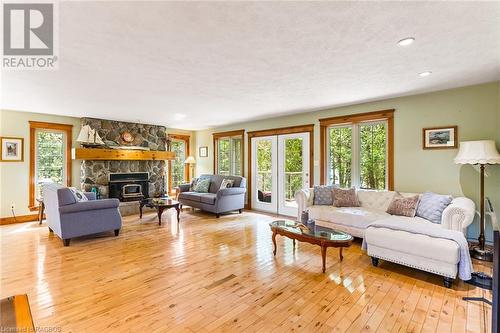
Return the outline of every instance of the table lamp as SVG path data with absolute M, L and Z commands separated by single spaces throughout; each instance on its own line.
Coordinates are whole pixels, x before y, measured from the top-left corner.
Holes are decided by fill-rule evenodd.
M 485 226 L 485 208 L 484 185 L 485 165 L 500 164 L 500 155 L 497 151 L 494 140 L 480 140 L 478 141 L 465 141 L 460 143 L 459 151 L 454 160 L 455 164 L 464 164 L 479 165 L 480 169 L 480 234 L 478 240 L 478 246 L 473 247 L 471 250 L 472 257 L 481 260 L 488 261 L 492 261 L 493 255 L 491 251 L 485 248 L 485 238 L 484 234 Z
M 196 163 L 196 161 L 194 157 L 190 155 L 191 156 L 188 156 L 184 162 L 185 164 L 189 164 L 191 168 L 191 177 L 195 176 L 194 175 L 194 166 Z

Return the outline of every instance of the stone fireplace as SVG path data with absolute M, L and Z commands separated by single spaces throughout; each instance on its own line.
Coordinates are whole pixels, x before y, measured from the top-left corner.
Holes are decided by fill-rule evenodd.
M 81 187 L 86 191 L 90 191 L 91 187 L 96 187 L 103 198 L 109 197 L 109 187 L 110 174 L 121 173 L 135 173 L 140 172 L 149 173 L 149 178 L 148 191 L 150 197 L 158 196 L 165 191 L 165 179 L 166 163 L 162 160 L 132 161 L 105 161 L 83 160 L 81 166 Z M 163 126 L 140 124 L 91 118 L 81 118 L 82 125 L 89 125 L 98 132 L 99 136 L 105 141 L 113 141 L 124 146 L 129 145 L 147 147 L 151 150 L 165 151 L 166 128 Z M 133 141 L 129 143 L 123 141 L 121 137 L 123 132 L 128 132 L 133 136 Z

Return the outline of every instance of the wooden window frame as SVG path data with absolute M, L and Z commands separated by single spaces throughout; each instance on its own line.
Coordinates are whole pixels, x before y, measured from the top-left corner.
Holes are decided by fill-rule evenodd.
M 255 137 L 259 137 L 268 136 L 289 134 L 302 133 L 309 132 L 309 138 L 310 154 L 309 158 L 310 164 L 309 184 L 313 185 L 314 181 L 314 124 L 308 124 L 306 125 L 301 125 L 281 128 L 277 128 L 255 131 L 248 132 L 248 163 L 247 182 L 248 204 L 247 202 L 248 209 L 251 209 L 252 196 L 252 148 L 251 139 Z
M 30 131 L 30 140 L 29 179 L 29 203 L 28 208 L 32 211 L 38 210 L 38 205 L 35 205 L 35 180 L 36 172 L 35 168 L 36 158 L 36 130 L 52 130 L 65 132 L 66 138 L 66 152 L 65 150 L 66 158 L 66 181 L 65 186 L 71 186 L 72 180 L 72 160 L 71 155 L 72 143 L 73 125 L 67 124 L 54 123 L 34 121 L 29 121 Z
M 218 167 L 218 140 L 222 138 L 241 136 L 241 159 L 240 163 L 241 165 L 241 169 L 242 177 L 244 174 L 244 139 L 245 129 L 240 129 L 242 130 L 237 130 L 221 132 L 214 133 L 212 134 L 213 138 L 213 151 L 214 155 L 213 164 L 213 174 L 216 174 Z
M 190 143 L 191 135 L 172 134 L 167 135 L 172 139 L 184 141 L 186 145 L 186 158 L 191 155 Z M 172 187 L 172 160 L 168 160 L 168 194 L 173 194 L 174 189 Z M 190 180 L 190 167 L 185 164 L 184 165 L 184 172 L 186 181 L 189 182 Z
M 333 125 L 356 124 L 372 121 L 387 121 L 387 173 L 388 190 L 394 190 L 394 113 L 395 109 L 387 109 L 378 111 L 339 116 L 319 119 L 320 125 L 320 184 L 326 184 L 327 160 L 327 128 Z

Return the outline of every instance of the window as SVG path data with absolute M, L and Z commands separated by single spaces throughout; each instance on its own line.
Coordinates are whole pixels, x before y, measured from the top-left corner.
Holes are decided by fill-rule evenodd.
M 242 176 L 243 172 L 243 161 L 242 157 L 243 153 L 243 141 L 244 130 L 236 131 L 218 133 L 213 133 L 214 143 L 214 150 L 215 154 L 214 163 L 214 169 L 216 174 L 225 175 L 235 175 Z
M 168 184 L 169 192 L 172 193 L 174 192 L 176 187 L 180 185 L 189 181 L 189 166 L 184 163 L 186 159 L 190 153 L 189 145 L 190 137 L 185 135 L 169 135 L 172 140 L 171 145 L 171 151 L 175 153 L 175 159 L 168 162 Z
M 322 152 L 321 162 L 322 170 L 322 183 L 336 184 L 342 187 L 353 187 L 368 189 L 393 189 L 393 110 L 324 119 L 320 119 L 322 144 L 321 148 Z
M 29 206 L 31 210 L 36 210 L 35 199 L 41 196 L 41 189 L 44 182 L 53 182 L 65 185 L 70 187 L 71 181 L 71 156 L 70 151 L 71 147 L 72 125 L 57 124 L 38 122 L 30 122 L 30 186 L 29 191 L 30 195 L 29 202 Z

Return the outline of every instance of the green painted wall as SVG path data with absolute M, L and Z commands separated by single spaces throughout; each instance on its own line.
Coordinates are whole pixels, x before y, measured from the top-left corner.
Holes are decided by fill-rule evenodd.
M 244 123 L 196 132 L 196 147 L 209 146 L 209 158 L 197 158 L 196 174 L 213 172 L 213 161 L 212 132 L 241 129 L 248 131 L 315 123 L 314 150 L 315 167 L 314 172 L 315 184 L 319 183 L 319 118 L 387 109 L 395 109 L 394 119 L 395 129 L 395 190 L 409 192 L 431 191 L 456 195 L 464 195 L 476 201 L 479 195 L 479 173 L 474 167 L 454 165 L 453 159 L 458 150 L 422 150 L 422 128 L 438 126 L 458 125 L 458 141 L 486 139 L 496 139 L 500 148 L 500 82 L 484 84 L 418 95 L 396 98 L 361 104 Z M 486 181 L 486 192 L 495 205 L 500 212 L 500 165 L 488 167 L 489 176 Z M 477 233 L 475 226 L 470 228 L 469 236 L 474 237 Z M 245 154 L 247 151 L 247 141 L 245 141 Z M 247 172 L 247 165 L 245 160 L 245 176 Z

